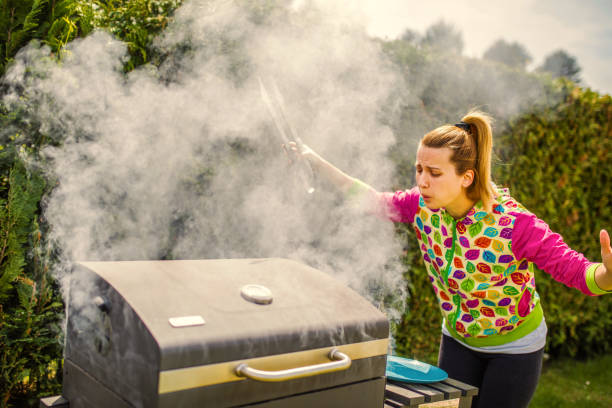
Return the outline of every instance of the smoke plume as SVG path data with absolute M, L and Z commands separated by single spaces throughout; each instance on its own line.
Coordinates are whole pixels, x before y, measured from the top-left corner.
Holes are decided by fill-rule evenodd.
M 274 83 L 281 92 L 289 121 L 305 143 L 348 173 L 381 187 L 389 184 L 393 166 L 384 156 L 395 139 L 389 127 L 381 123 L 381 107 L 392 102 L 393 90 L 403 82 L 383 54 L 378 43 L 369 40 L 357 15 L 344 15 L 341 8 L 296 3 L 291 7 L 279 7 L 262 16 L 252 7 L 238 6 L 236 2 L 191 0 L 178 9 L 173 23 L 154 43 L 163 61 L 159 66 L 148 65 L 124 75 L 122 67 L 128 53 L 124 44 L 101 31 L 72 42 L 61 64 L 50 63 L 46 47 L 30 47 L 19 54 L 6 80 L 24 88 L 28 99 L 38 104 L 37 117 L 43 134 L 61 135 L 61 143 L 44 151 L 46 166 L 57 185 L 45 202 L 45 214 L 66 261 L 272 257 L 292 258 L 333 274 L 377 303 L 389 292 L 402 298 L 404 286 L 396 259 L 400 252 L 391 224 L 359 214 L 326 184 L 317 181 L 315 194 L 308 194 L 294 166 L 290 166 L 260 92 L 258 79 Z

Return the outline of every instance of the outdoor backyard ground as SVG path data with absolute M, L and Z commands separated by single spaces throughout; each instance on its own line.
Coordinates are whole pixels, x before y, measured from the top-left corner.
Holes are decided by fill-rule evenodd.
M 530 407 L 535 408 L 553 407 L 558 408 L 572 407 L 589 408 L 607 408 L 612 407 L 612 354 L 585 361 L 580 361 L 572 359 L 563 359 L 545 362 L 542 375 L 537 390 Z

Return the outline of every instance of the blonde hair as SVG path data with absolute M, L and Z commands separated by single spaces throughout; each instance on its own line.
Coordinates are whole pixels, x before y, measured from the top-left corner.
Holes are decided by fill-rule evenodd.
M 427 133 L 421 140 L 421 145 L 432 148 L 441 148 L 446 147 L 452 150 L 451 161 L 455 166 L 456 173 L 461 175 L 470 170 L 474 170 L 474 179 L 472 183 L 467 189 L 466 194 L 472 200 L 482 200 L 486 210 L 490 211 L 496 194 L 491 178 L 492 134 L 491 124 L 493 119 L 488 115 L 480 111 L 475 110 L 470 112 L 460 120 L 469 126 L 469 131 L 455 125 L 443 125 Z

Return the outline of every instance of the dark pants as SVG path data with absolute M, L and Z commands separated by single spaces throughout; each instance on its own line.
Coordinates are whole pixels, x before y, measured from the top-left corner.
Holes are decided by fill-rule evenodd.
M 439 352 L 438 365 L 452 378 L 479 388 L 478 397 L 473 400 L 472 408 L 516 408 L 527 407 L 536 389 L 541 372 L 544 349 L 530 353 L 522 354 L 485 353 L 474 351 L 464 346 L 450 336 L 442 335 Z

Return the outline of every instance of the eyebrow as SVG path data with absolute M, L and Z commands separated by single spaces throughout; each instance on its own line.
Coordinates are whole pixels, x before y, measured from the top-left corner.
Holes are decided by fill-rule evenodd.
M 437 170 L 441 171 L 441 168 L 439 167 L 425 166 L 417 162 L 416 164 L 415 162 L 415 167 L 420 165 L 421 166 L 427 168 L 431 170 Z

